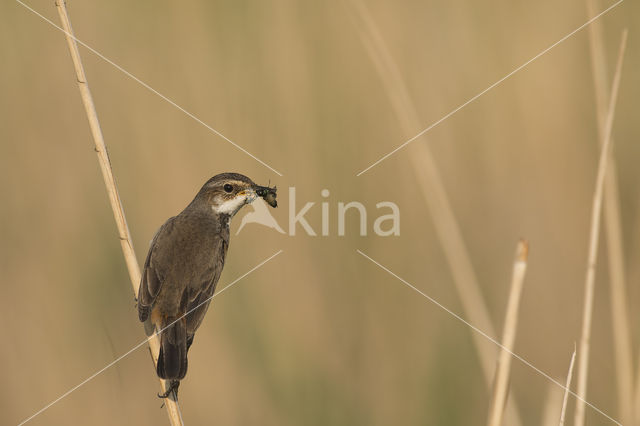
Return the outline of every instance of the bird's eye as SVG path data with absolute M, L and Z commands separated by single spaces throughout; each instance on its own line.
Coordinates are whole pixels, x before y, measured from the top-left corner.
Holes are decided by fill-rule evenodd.
M 233 186 L 230 184 L 225 184 L 223 187 L 224 191 L 228 193 L 231 193 L 233 190 Z

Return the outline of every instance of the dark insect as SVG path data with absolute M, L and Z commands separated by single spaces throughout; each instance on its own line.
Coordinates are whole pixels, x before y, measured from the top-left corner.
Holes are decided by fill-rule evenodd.
M 261 187 L 256 191 L 257 195 L 263 198 L 271 207 L 275 208 L 277 207 L 277 203 L 276 199 L 277 195 L 276 193 L 277 189 L 275 186 L 273 188 L 267 187 Z

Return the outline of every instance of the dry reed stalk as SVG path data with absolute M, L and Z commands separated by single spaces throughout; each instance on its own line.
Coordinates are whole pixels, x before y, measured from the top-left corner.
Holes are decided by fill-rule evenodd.
M 121 246 L 125 259 L 134 293 L 137 299 L 141 273 L 134 251 L 132 241 L 115 181 L 94 103 L 89 88 L 65 4 L 64 0 L 56 0 L 55 4 L 65 33 L 68 46 L 74 66 L 78 85 L 92 134 L 98 159 L 118 230 Z M 174 394 L 172 398 L 166 398 L 165 402 L 170 422 L 174 426 L 183 424 L 179 407 Z M 148 343 L 153 362 L 157 364 L 159 349 L 159 338 L 153 331 L 153 326 L 149 323 L 145 323 L 145 330 L 148 336 Z M 160 380 L 162 390 L 166 392 L 166 384 L 164 380 Z
M 640 426 L 640 353 L 639 358 L 637 366 L 637 373 L 635 387 L 635 395 L 633 403 L 634 409 L 634 423 L 632 423 L 636 426 Z
M 571 359 L 566 381 L 565 386 L 561 412 L 560 415 L 559 426 L 563 426 L 565 421 L 566 410 L 571 382 L 572 381 L 573 371 L 576 355 L 576 349 L 574 346 L 574 350 Z
M 558 416 L 561 411 L 562 401 L 562 389 L 555 383 L 549 381 L 548 388 L 542 412 L 542 418 L 540 424 L 542 426 L 558 426 Z
M 592 209 L 587 268 L 585 282 L 585 294 L 578 366 L 577 397 L 574 426 L 583 426 L 585 415 L 585 402 L 587 389 L 588 367 L 593 306 L 595 274 L 600 226 L 600 217 L 604 188 L 604 181 L 611 143 L 611 135 L 616 104 L 627 37 L 627 30 L 624 29 L 622 36 L 611 93 L 605 125 L 604 139 L 601 149 L 597 173 Z
M 496 371 L 493 392 L 487 422 L 487 426 L 500 426 L 502 423 L 503 414 L 508 393 L 512 355 L 517 328 L 519 307 L 527 265 L 528 251 L 528 243 L 524 240 L 520 240 L 517 245 L 516 254 L 513 266 L 511 286 L 505 317 L 505 322 L 503 330 L 502 345 L 499 355 Z
M 634 420 L 633 425 L 640 426 L 640 353 L 637 366 L 637 373 L 635 387 L 635 395 L 633 403 L 634 409 L 634 414 L 633 412 Z
M 610 155 L 605 177 L 604 202 L 603 210 L 606 241 L 608 266 L 613 339 L 614 347 L 618 410 L 622 424 L 631 424 L 633 412 L 633 361 L 630 324 L 630 318 L 628 312 L 624 258 L 616 166 L 614 157 Z M 594 22 L 588 29 L 592 72 L 594 83 L 596 106 L 596 114 L 600 144 L 605 140 L 605 124 L 607 113 L 607 105 L 609 98 L 609 84 L 607 75 L 603 31 L 603 23 Z M 589 16 L 597 11 L 595 0 L 587 0 L 587 8 Z
M 416 153 L 408 156 L 410 160 L 433 220 L 435 229 L 453 277 L 456 290 L 469 321 L 489 335 L 496 336 L 495 331 L 466 247 L 435 161 L 427 144 L 422 143 L 411 146 Z M 374 64 L 395 113 L 405 134 L 410 136 L 423 125 L 418 118 L 415 107 L 401 74 L 365 4 L 360 0 L 352 0 L 355 26 L 371 60 Z M 486 340 L 479 333 L 472 333 L 472 339 L 476 348 L 487 388 L 491 390 L 493 379 L 493 371 L 497 350 L 494 344 Z M 507 402 L 506 419 L 509 425 L 518 426 L 522 424 L 515 400 L 512 398 Z

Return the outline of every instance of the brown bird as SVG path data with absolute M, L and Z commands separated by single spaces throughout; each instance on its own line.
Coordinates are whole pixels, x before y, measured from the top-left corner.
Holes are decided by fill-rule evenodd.
M 178 215 L 169 219 L 162 225 L 153 238 L 144 266 L 138 295 L 138 313 L 140 321 L 144 322 L 150 317 L 157 330 L 161 330 L 161 342 L 157 368 L 158 376 L 170 382 L 167 392 L 158 396 L 166 399 L 174 390 L 177 398 L 177 390 L 187 371 L 187 353 L 193 341 L 195 333 L 202 322 L 222 271 L 229 243 L 229 224 L 231 219 L 242 207 L 259 197 L 275 199 L 275 188 L 258 186 L 246 176 L 235 173 L 221 173 L 207 181 L 190 204 Z

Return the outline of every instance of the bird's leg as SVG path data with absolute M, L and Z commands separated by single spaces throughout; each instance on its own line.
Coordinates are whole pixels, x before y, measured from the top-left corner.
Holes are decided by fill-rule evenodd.
M 175 391 L 175 400 L 177 400 L 178 390 L 178 388 L 180 384 L 180 380 L 171 380 L 168 388 L 164 394 L 158 394 L 159 399 L 160 398 L 168 398 L 171 394 L 171 393 Z

